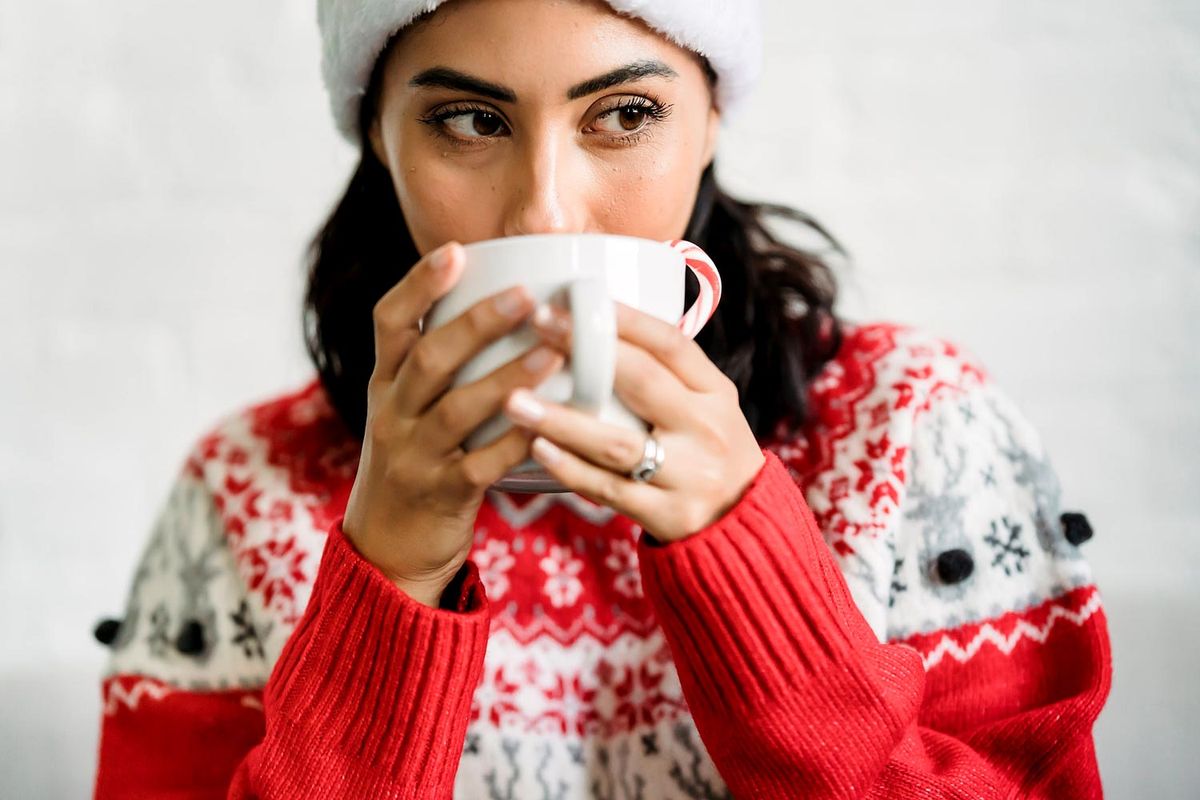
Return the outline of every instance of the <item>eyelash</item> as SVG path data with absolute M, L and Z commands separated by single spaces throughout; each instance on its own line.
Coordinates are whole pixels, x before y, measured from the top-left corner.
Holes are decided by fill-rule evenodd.
M 614 135 L 607 138 L 619 146 L 633 146 L 644 140 L 650 134 L 650 129 L 670 115 L 673 105 L 662 101 L 651 95 L 646 97 L 636 97 L 598 113 L 596 120 L 626 110 L 637 110 L 645 114 L 650 120 L 633 132 L 625 135 Z M 456 146 L 463 147 L 474 147 L 476 142 L 461 138 L 447 132 L 445 122 L 456 117 L 479 113 L 488 114 L 503 119 L 493 109 L 468 103 L 467 105 L 459 105 L 420 117 L 419 121 L 430 126 L 434 133 Z M 480 141 L 499 137 L 498 136 L 477 137 Z

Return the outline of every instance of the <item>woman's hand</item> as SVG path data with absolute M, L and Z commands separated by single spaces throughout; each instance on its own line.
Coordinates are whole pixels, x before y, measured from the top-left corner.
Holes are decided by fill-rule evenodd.
M 446 392 L 459 368 L 492 342 L 520 326 L 534 308 L 531 294 L 518 286 L 482 300 L 451 321 L 422 335 L 417 324 L 435 302 L 453 287 L 463 272 L 464 256 L 462 246 L 452 241 L 426 256 L 376 304 L 373 315 L 376 363 L 368 384 L 367 422 L 359 468 L 344 515 L 343 530 L 358 551 L 404 591 L 424 604 L 437 607 L 444 588 L 459 570 L 471 547 L 477 513 L 488 487 L 528 457 L 531 435 L 517 427 L 478 450 L 465 454 L 460 442 L 497 412 L 514 388 L 536 386 L 559 369 L 564 356 L 551 346 L 542 345 L 470 383 Z
M 595 416 L 562 404 L 541 401 L 528 391 L 514 390 L 505 405 L 506 416 L 537 435 L 531 453 L 562 485 L 596 503 L 607 506 L 632 519 L 661 543 L 683 539 L 717 521 L 738 501 L 765 461 L 762 451 L 740 408 L 737 389 L 695 342 L 681 334 L 676 326 L 617 302 L 618 345 L 614 392 L 632 413 L 646 421 L 666 452 L 664 463 L 648 483 L 634 482 L 627 474 L 641 459 L 646 435 L 598 420 Z M 570 350 L 570 326 L 567 313 L 543 305 L 533 317 L 534 328 L 544 340 L 568 354 Z

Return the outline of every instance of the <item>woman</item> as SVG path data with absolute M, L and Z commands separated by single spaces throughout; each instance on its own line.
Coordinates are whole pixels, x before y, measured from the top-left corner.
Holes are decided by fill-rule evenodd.
M 712 163 L 719 125 L 752 84 L 759 40 L 753 3 L 623 2 L 330 0 L 319 5 L 327 84 L 339 128 L 362 148 L 362 162 L 315 243 L 306 307 L 308 346 L 320 376 L 299 390 L 227 416 L 195 444 L 162 511 L 134 579 L 124 618 L 101 623 L 96 634 L 112 645 L 96 789 L 97 796 L 601 798 L 894 796 L 1089 797 L 1101 793 L 1090 731 L 1110 686 L 1105 618 L 1078 546 L 1091 532 L 1081 513 L 1060 513 L 1058 483 L 1036 434 L 975 359 L 949 342 L 908 327 L 836 320 L 830 270 L 820 256 L 782 245 L 762 223 L 767 214 L 801 214 L 737 202 L 716 187 Z M 559 312 L 534 308 L 520 286 L 483 301 L 446 326 L 422 335 L 417 321 L 462 273 L 462 242 L 535 232 L 591 230 L 697 241 L 716 260 L 726 283 L 721 307 L 694 344 L 660 321 L 620 305 L 617 393 L 651 428 L 666 458 L 638 476 L 645 441 L 560 405 L 534 403 L 528 391 L 562 366 L 568 344 Z M 532 323 L 544 344 L 476 382 L 448 392 L 455 370 L 491 340 Z M 488 487 L 531 453 L 571 492 L 518 496 Z M 458 445 L 477 424 L 501 409 L 518 424 L 506 436 L 468 455 Z

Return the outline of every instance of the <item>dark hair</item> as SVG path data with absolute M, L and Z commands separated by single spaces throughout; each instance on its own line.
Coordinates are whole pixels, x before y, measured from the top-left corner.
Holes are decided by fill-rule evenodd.
M 701 176 L 698 194 L 684 238 L 702 247 L 712 258 L 722 275 L 722 298 L 715 313 L 694 340 L 739 389 L 741 410 L 759 440 L 778 431 L 792 436 L 807 418 L 807 382 L 839 351 L 844 333 L 833 309 L 838 288 L 832 267 L 818 252 L 786 245 L 766 225 L 771 218 L 797 222 L 819 235 L 837 255 L 848 255 L 840 243 L 810 216 L 787 206 L 739 201 L 720 189 L 710 163 Z M 400 209 L 389 173 L 375 155 L 366 136 L 376 108 L 383 67 L 395 37 L 378 58 L 359 111 L 361 157 L 344 194 L 308 247 L 308 277 L 302 315 L 306 347 L 334 408 L 351 432 L 363 439 L 367 411 L 367 384 L 374 365 L 373 309 L 376 303 L 420 259 Z M 698 284 L 688 273 L 684 307 L 695 298 Z M 717 78 L 704 59 L 710 83 Z

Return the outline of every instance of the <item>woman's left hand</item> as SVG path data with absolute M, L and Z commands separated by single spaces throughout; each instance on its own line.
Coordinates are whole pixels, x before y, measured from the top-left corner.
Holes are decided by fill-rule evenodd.
M 525 389 L 512 392 L 505 405 L 505 414 L 515 423 L 537 434 L 532 449 L 534 458 L 567 489 L 633 519 L 661 542 L 680 540 L 714 523 L 737 503 L 764 463 L 764 454 L 740 409 L 737 389 L 697 345 L 674 326 L 617 301 L 616 308 L 618 343 L 614 393 L 633 414 L 646 421 L 665 451 L 665 462 L 648 482 L 635 482 L 628 474 L 642 457 L 646 434 L 608 423 L 570 406 L 544 401 Z M 534 317 L 534 328 L 543 340 L 570 354 L 570 327 L 567 313 L 544 305 Z

